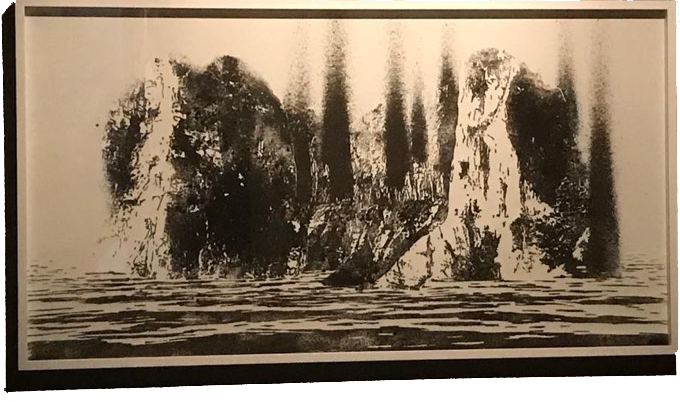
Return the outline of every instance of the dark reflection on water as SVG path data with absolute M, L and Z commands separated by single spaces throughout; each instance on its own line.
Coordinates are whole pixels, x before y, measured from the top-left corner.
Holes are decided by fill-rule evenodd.
M 258 281 L 215 279 L 187 281 L 136 280 L 125 274 L 103 273 L 74 274 L 75 270 L 56 269 L 37 265 L 30 268 L 28 287 L 28 337 L 31 359 L 182 355 L 385 350 L 588 346 L 668 344 L 666 271 L 664 265 L 631 258 L 625 263 L 621 277 L 606 280 L 563 278 L 530 282 L 447 282 L 430 283 L 419 291 L 372 289 L 359 290 L 324 287 L 319 281 L 323 276 L 310 274 L 292 278 Z

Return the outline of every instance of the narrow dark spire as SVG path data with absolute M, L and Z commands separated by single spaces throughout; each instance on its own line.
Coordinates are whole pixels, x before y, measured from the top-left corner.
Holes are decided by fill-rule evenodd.
M 346 38 L 344 30 L 338 21 L 334 20 L 330 25 L 329 41 L 326 51 L 326 72 L 323 104 L 322 133 L 322 160 L 329 168 L 330 194 L 334 199 L 344 199 L 351 198 L 353 194 L 353 175 L 351 163 L 350 142 L 350 120 L 348 106 L 348 93 L 346 71 Z
M 449 186 L 451 167 L 455 143 L 455 133 L 458 117 L 458 99 L 459 89 L 455 69 L 453 56 L 450 47 L 450 39 L 447 34 L 443 40 L 438 89 L 438 100 L 437 115 L 439 123 L 437 138 L 439 151 L 438 160 L 438 169 L 444 177 L 444 181 L 447 191 Z
M 608 72 L 600 49 L 600 53 L 595 63 L 593 75 L 593 101 L 590 118 L 591 123 L 590 162 L 590 201 L 588 213 L 588 218 L 590 229 L 590 237 L 587 256 L 587 265 L 590 273 L 601 276 L 610 276 L 617 273 L 619 269 L 619 231 L 613 162 L 610 135 L 610 119 L 608 95 Z
M 298 200 L 303 204 L 309 203 L 312 193 L 311 156 L 310 148 L 313 135 L 314 115 L 309 106 L 310 83 L 309 78 L 309 67 L 307 57 L 307 32 L 301 25 L 296 32 L 297 39 L 297 45 L 295 49 L 295 57 L 291 69 L 287 92 L 284 101 L 284 108 L 287 118 L 287 127 L 290 133 L 293 145 L 296 170 L 296 192 Z
M 560 42 L 558 68 L 558 86 L 566 104 L 565 113 L 567 114 L 566 119 L 568 127 L 565 127 L 565 148 L 568 152 L 566 160 L 569 166 L 578 165 L 580 160 L 579 151 L 577 147 L 577 139 L 579 128 L 579 122 L 578 107 L 574 82 L 573 51 L 569 38 L 562 32 Z
M 388 84 L 386 96 L 386 107 L 384 129 L 386 164 L 386 184 L 392 189 L 401 189 L 404 184 L 405 178 L 410 166 L 408 135 L 406 125 L 402 75 L 403 53 L 401 47 L 400 33 L 396 25 L 390 30 L 390 49 L 388 63 Z
M 428 157 L 427 148 L 428 143 L 427 134 L 427 124 L 422 92 L 423 91 L 421 78 L 419 74 L 416 79 L 416 83 L 414 89 L 414 97 L 411 112 L 411 154 L 414 161 L 420 164 L 426 163 Z

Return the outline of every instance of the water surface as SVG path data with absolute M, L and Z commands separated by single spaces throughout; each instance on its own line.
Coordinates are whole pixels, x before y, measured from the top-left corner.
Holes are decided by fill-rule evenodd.
M 621 271 L 621 277 L 604 280 L 565 278 L 527 282 L 430 282 L 420 290 L 353 289 L 324 287 L 319 281 L 327 275 L 307 274 L 288 278 L 264 280 L 205 279 L 201 280 L 149 280 L 118 273 L 78 273 L 77 269 L 57 269 L 35 264 L 30 268 L 28 287 L 28 338 L 30 359 L 92 358 L 105 357 L 202 355 L 342 351 L 487 348 L 655 345 L 668 343 L 667 277 L 664 264 L 646 262 L 639 258 L 628 258 Z

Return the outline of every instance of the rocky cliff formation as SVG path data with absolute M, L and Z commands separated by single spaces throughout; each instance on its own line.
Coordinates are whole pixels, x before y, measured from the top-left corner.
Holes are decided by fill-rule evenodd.
M 448 214 L 446 220 L 421 239 L 395 263 L 391 270 L 376 283 L 381 286 L 417 287 L 429 280 L 490 280 L 559 275 L 563 272 L 555 266 L 545 264 L 545 250 L 540 249 L 547 236 L 536 228 L 543 222 L 543 232 L 553 233 L 555 228 L 546 223 L 555 213 L 557 187 L 566 179 L 568 167 L 578 163 L 576 157 L 555 171 L 533 162 L 537 155 L 546 155 L 537 145 L 550 147 L 544 140 L 565 125 L 569 118 L 567 102 L 560 90 L 549 90 L 509 55 L 492 49 L 475 53 L 468 63 L 467 74 L 459 100 L 459 116 L 455 134 L 451 179 L 448 197 Z M 516 100 L 523 89 L 531 99 L 553 100 L 560 96 L 561 103 L 529 116 L 522 116 L 525 128 L 508 119 L 517 116 L 517 108 L 526 108 L 527 104 Z M 538 134 L 527 128 L 536 127 L 532 119 L 550 122 Z M 548 190 L 546 171 L 556 184 Z M 524 89 L 522 80 L 529 80 L 534 87 Z M 575 133 L 562 130 L 562 137 L 567 138 Z M 570 147 L 561 151 L 568 157 L 572 151 Z M 586 236 L 582 229 L 575 238 Z M 572 251 L 579 256 L 579 250 L 572 246 Z M 544 191 L 539 196 L 536 192 L 537 187 Z M 571 195 L 573 189 L 562 189 Z
M 132 88 L 111 114 L 105 137 L 104 157 L 116 232 L 132 270 L 143 277 L 167 272 L 171 277 L 224 276 L 277 276 L 309 270 L 331 270 L 324 283 L 331 286 L 389 286 L 418 288 L 431 280 L 502 280 L 561 275 L 611 274 L 616 263 L 597 263 L 591 237 L 601 238 L 616 219 L 615 211 L 593 231 L 602 203 L 591 199 L 592 185 L 598 182 L 599 194 L 611 194 L 613 186 L 607 122 L 601 118 L 595 163 L 585 166 L 576 145 L 578 117 L 570 63 L 561 63 L 558 88 L 547 87 L 536 74 L 504 52 L 490 49 L 476 53 L 468 61 L 460 89 L 451 62 L 445 68 L 436 109 L 420 106 L 421 123 L 408 126 L 401 117 L 398 133 L 418 134 L 422 148 L 416 162 L 408 164 L 398 186 L 388 178 L 389 112 L 382 104 L 349 126 L 344 83 L 325 95 L 340 105 L 342 130 L 324 120 L 337 115 L 329 102 L 320 116 L 304 102 L 288 102 L 283 107 L 266 83 L 237 59 L 225 55 L 202 69 L 184 63 L 156 61 L 145 80 Z M 329 163 L 349 169 L 352 180 L 335 183 Z M 338 134 L 348 143 L 348 155 L 331 153 Z M 345 72 L 331 69 L 331 83 Z M 451 160 L 450 169 L 442 169 L 442 160 Z
M 123 241 L 135 243 L 128 260 L 137 274 L 149 276 L 156 272 L 169 272 L 170 276 L 194 277 L 200 274 L 240 272 L 252 266 L 254 270 L 284 272 L 290 249 L 297 236 L 292 215 L 295 191 L 295 167 L 291 142 L 281 105 L 268 86 L 237 59 L 227 56 L 218 59 L 202 70 L 183 63 L 157 61 L 150 79 L 139 85 L 126 97 L 119 110 L 114 111 L 106 129 L 104 158 L 107 169 L 107 177 L 113 200 L 112 217 L 122 224 L 118 234 Z
M 169 245 L 168 237 L 165 228 L 166 211 L 170 198 L 174 169 L 170 162 L 170 143 L 175 123 L 180 117 L 178 99 L 178 80 L 169 63 L 158 59 L 147 67 L 146 80 L 134 87 L 127 98 L 121 101 L 120 108 L 112 112 L 107 127 L 107 146 L 104 151 L 107 173 L 115 199 L 114 208 L 118 213 L 113 215 L 122 250 L 133 271 L 141 276 L 153 276 L 167 273 Z

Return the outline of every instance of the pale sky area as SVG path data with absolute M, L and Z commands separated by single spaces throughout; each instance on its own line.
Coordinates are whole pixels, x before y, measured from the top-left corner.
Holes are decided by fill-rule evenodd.
M 103 130 L 109 111 L 134 82 L 144 78 L 145 66 L 155 58 L 181 58 L 202 67 L 221 55 L 232 55 L 243 60 L 270 85 L 276 95 L 283 100 L 294 59 L 305 55 L 309 64 L 312 106 L 320 111 L 323 80 L 327 20 L 131 19 L 85 18 L 26 18 L 26 151 L 29 261 L 46 263 L 51 259 L 62 264 L 83 266 L 87 269 L 128 269 L 109 257 L 111 250 L 96 242 L 107 234 L 108 200 L 101 158 Z M 419 71 L 422 76 L 426 106 L 435 102 L 442 41 L 447 34 L 461 77 L 465 62 L 475 51 L 494 46 L 507 52 L 539 74 L 547 85 L 555 85 L 560 35 L 567 37 L 572 45 L 581 118 L 583 144 L 587 144 L 590 74 L 596 41 L 601 41 L 603 56 L 610 71 L 612 138 L 620 218 L 622 254 L 645 252 L 663 259 L 666 247 L 666 190 L 664 60 L 664 20 L 654 20 L 402 20 L 396 23 L 402 34 L 404 54 L 404 83 L 407 91 L 406 106 L 410 104 L 414 78 Z M 385 20 L 343 20 L 348 37 L 348 68 L 352 116 L 357 119 L 384 100 L 388 31 L 392 22 Z M 300 37 L 306 38 L 307 52 L 300 52 Z

